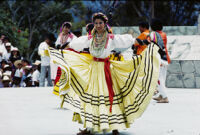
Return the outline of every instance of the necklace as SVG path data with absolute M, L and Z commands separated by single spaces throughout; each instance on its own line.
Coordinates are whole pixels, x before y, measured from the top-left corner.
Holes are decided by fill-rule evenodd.
M 104 34 L 97 34 L 94 36 L 94 40 L 95 44 L 100 44 L 104 41 L 105 41 L 106 36 L 106 32 L 102 33 Z
M 67 42 L 68 38 L 68 34 L 63 34 L 62 32 L 61 39 L 61 43 L 62 45 Z
M 107 41 L 107 37 L 108 33 L 105 31 L 104 33 L 100 35 L 96 33 L 94 33 L 94 34 L 91 46 L 91 54 L 96 57 L 100 57 L 101 56 L 103 52 Z

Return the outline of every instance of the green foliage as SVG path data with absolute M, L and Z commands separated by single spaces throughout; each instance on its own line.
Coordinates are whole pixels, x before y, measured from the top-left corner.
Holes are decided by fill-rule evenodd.
M 9 39 L 13 46 L 17 47 L 18 48 L 19 48 L 21 54 L 22 52 L 22 54 L 26 52 L 26 48 L 28 48 L 28 31 L 27 29 L 23 31 L 24 30 L 22 30 L 17 26 L 15 22 L 14 22 L 10 19 L 10 15 L 9 12 L 4 13 L 6 12 L 5 11 L 1 9 L 0 12 L 1 10 L 0 23 L 0 33 L 6 35 Z
M 119 26 L 129 26 L 138 25 L 138 22 L 142 20 L 149 21 L 153 18 L 156 17 L 161 19 L 164 25 L 169 26 L 186 26 L 184 25 L 191 26 L 197 24 L 198 12 L 200 9 L 200 2 L 196 1 L 126 1 L 125 3 L 118 5 L 120 6 L 114 10 L 113 15 L 113 21 L 114 25 Z
M 73 23 L 73 16 L 81 19 L 80 23 L 73 24 L 73 28 L 73 29 L 77 29 L 81 27 L 85 24 L 84 22 L 84 18 L 82 14 L 84 14 L 85 10 L 84 6 L 81 1 L 44 1 L 34 1 L 25 0 L 21 1 L 1 1 L 0 18 L 1 18 L 0 23 L 0 32 L 6 34 L 11 39 L 11 43 L 19 48 L 24 57 L 28 59 L 34 60 L 39 58 L 37 53 L 37 49 L 39 45 L 44 39 L 44 35 L 48 32 L 54 33 L 56 36 L 60 27 L 64 21 L 70 21 Z M 20 30 L 20 32 L 17 31 Z

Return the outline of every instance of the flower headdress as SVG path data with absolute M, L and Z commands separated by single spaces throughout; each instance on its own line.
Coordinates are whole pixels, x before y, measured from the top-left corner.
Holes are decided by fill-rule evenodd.
M 62 32 L 64 26 L 67 25 L 70 29 L 72 26 L 71 22 L 64 22 L 60 28 L 60 32 Z
M 100 12 L 96 13 L 94 13 L 92 17 L 92 23 L 93 21 L 93 24 L 96 19 L 100 19 L 103 20 L 106 26 L 106 31 L 107 29 L 108 33 L 112 33 L 112 29 L 111 28 L 108 24 L 108 17 L 104 14 Z M 94 29 L 93 28 L 92 33 L 94 33 Z

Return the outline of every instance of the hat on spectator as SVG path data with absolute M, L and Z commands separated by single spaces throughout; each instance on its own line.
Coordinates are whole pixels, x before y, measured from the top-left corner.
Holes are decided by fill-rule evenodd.
M 36 59 L 35 63 L 32 64 L 35 65 L 40 65 L 41 63 L 41 61 L 37 60 Z
M 3 77 L 3 81 L 10 81 L 10 77 L 6 75 L 4 76 Z
M 8 46 L 11 46 L 11 42 L 10 44 L 9 42 L 5 44 L 6 48 Z
M 29 70 L 33 67 L 29 65 L 26 66 L 22 68 L 25 69 Z
M 10 66 L 6 64 L 7 65 L 4 65 L 3 69 L 4 67 L 4 69 L 8 67 L 10 67 Z
M 21 60 L 17 60 L 14 62 L 14 66 L 17 67 L 19 65 L 17 64 L 22 64 L 22 61 Z
M 18 48 L 17 47 L 13 47 L 12 49 L 11 47 L 11 51 L 18 51 Z

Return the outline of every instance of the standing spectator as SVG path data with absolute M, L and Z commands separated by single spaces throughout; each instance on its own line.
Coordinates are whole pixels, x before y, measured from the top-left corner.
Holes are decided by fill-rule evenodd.
M 0 45 L 4 44 L 3 43 L 3 39 L 5 38 L 5 35 L 2 34 L 0 38 Z
M 141 33 L 137 38 L 141 40 L 143 40 L 147 39 L 148 36 L 150 32 L 149 30 L 149 26 L 148 22 L 140 22 L 139 25 L 139 29 Z M 137 41 L 137 39 L 134 45 L 135 51 L 137 52 L 134 52 L 138 55 L 140 55 L 142 52 L 147 46 L 145 45 L 140 45 Z
M 20 52 L 19 52 L 18 48 L 14 47 L 11 49 L 11 54 L 10 58 L 9 58 L 12 63 L 13 63 L 17 60 L 20 60 L 21 58 Z
M 23 75 L 22 62 L 21 60 L 16 60 L 14 63 L 14 65 L 16 68 L 13 79 L 12 86 L 16 87 L 20 87 L 21 80 Z
M 166 33 L 165 33 L 162 31 L 163 27 L 161 20 L 156 18 L 157 19 L 152 19 L 151 25 L 151 29 L 154 31 L 155 31 L 160 34 L 161 37 L 163 41 L 164 47 L 164 55 L 161 55 L 161 60 L 160 71 L 158 83 L 158 92 L 159 92 L 158 94 L 159 96 L 152 99 L 157 100 L 158 103 L 169 103 L 168 98 L 165 91 L 165 82 L 166 78 L 167 66 L 170 62 L 170 60 L 167 49 L 167 38 Z
M 7 42 L 9 43 L 5 43 L 6 52 L 4 52 L 3 56 L 3 60 L 4 58 L 7 62 L 8 61 L 11 55 L 11 43 Z
M 33 86 L 38 87 L 39 87 L 40 74 L 39 70 L 40 72 L 40 68 L 41 62 L 38 60 L 36 60 L 34 64 L 33 62 L 33 68 L 32 81 L 33 81 L 32 84 Z
M 45 38 L 45 41 L 40 44 L 38 49 L 38 53 L 41 57 L 41 70 L 40 83 L 40 87 L 44 87 L 45 85 L 46 72 L 48 71 L 48 76 L 47 81 L 48 79 L 48 84 L 46 85 L 50 86 L 54 86 L 53 85 L 51 81 L 50 65 L 50 57 L 46 55 L 45 51 L 46 53 L 47 51 L 49 46 L 50 46 L 55 42 L 55 38 L 53 34 L 47 34 Z
M 5 37 L 5 35 L 1 35 L 0 42 L 0 62 L 1 62 L 3 58 L 3 54 L 6 50 L 4 45 L 3 40 Z

